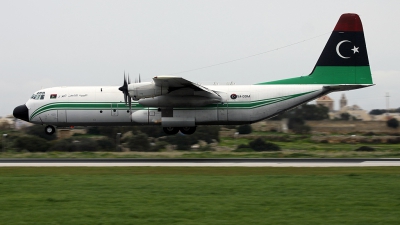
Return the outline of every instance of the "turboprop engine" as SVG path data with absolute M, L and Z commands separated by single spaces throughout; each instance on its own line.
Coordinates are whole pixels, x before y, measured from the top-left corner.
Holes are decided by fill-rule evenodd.
M 162 86 L 156 86 L 155 83 L 149 82 L 144 82 L 140 83 L 133 83 L 128 85 L 128 90 L 129 96 L 131 96 L 133 100 L 137 100 L 145 98 L 150 98 L 158 96 L 165 94 L 167 94 L 168 90 L 167 88 L 163 88 Z

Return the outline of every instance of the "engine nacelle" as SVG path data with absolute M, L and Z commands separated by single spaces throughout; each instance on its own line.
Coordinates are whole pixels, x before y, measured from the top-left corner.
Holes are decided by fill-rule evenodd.
M 132 112 L 131 118 L 132 122 L 145 125 L 146 124 L 161 124 L 161 126 L 166 127 L 194 127 L 196 126 L 195 122 L 195 118 L 189 117 L 161 117 L 161 113 L 156 110 L 148 110 L 144 109 L 146 110 L 138 110 L 133 113 Z
M 160 124 L 161 122 L 161 112 L 160 112 L 157 110 L 151 110 L 145 109 L 143 110 L 138 110 L 132 113 L 131 116 L 131 121 L 136 123 L 143 124 Z
M 166 95 L 162 95 L 164 96 L 160 96 L 152 98 L 144 98 L 139 100 L 138 102 L 142 105 L 148 107 L 198 107 L 212 104 L 216 104 L 221 102 L 221 98 L 216 98 L 218 97 L 213 98 L 201 96 L 182 96 Z
M 129 95 L 133 98 L 131 99 L 138 100 L 144 98 L 150 98 L 162 95 L 167 93 L 168 89 L 164 87 L 160 86 L 156 86 L 154 83 L 150 82 L 144 82 L 140 83 L 133 83 L 128 85 L 128 89 Z

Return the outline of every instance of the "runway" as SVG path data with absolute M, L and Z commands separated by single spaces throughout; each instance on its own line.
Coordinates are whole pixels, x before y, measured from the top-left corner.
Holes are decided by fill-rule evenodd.
M 375 158 L 371 159 L 365 158 L 356 158 L 336 159 L 331 158 L 327 159 L 314 159 L 292 158 L 286 159 L 278 158 L 246 159 L 248 158 L 232 159 L 168 159 L 128 159 L 124 158 L 122 159 L 0 159 L 0 167 L 365 167 L 388 166 L 400 166 L 400 158 Z

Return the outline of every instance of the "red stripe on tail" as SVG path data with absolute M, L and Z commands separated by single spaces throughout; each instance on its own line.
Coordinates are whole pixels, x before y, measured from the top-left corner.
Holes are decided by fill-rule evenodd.
M 339 20 L 334 29 L 334 31 L 363 31 L 362 23 L 361 22 L 360 17 L 356 14 L 349 13 L 345 14 L 342 14 Z

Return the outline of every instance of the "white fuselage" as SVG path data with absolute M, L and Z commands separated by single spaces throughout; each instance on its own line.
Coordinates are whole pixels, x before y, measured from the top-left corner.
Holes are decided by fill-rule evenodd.
M 40 124 L 47 124 L 59 126 L 124 125 L 155 125 L 170 126 L 170 121 L 189 121 L 186 125 L 219 124 L 240 124 L 251 123 L 272 117 L 282 112 L 319 97 L 330 92 L 321 85 L 231 85 L 221 86 L 215 85 L 207 88 L 217 91 L 222 99 L 221 103 L 199 107 L 173 108 L 172 113 L 168 118 L 162 116 L 160 108 L 142 106 L 136 101 L 132 101 L 132 113 L 124 102 L 123 96 L 116 86 L 65 87 L 59 87 L 43 89 L 37 92 L 44 94 L 44 99 L 30 99 L 26 104 L 29 111 L 29 122 Z

